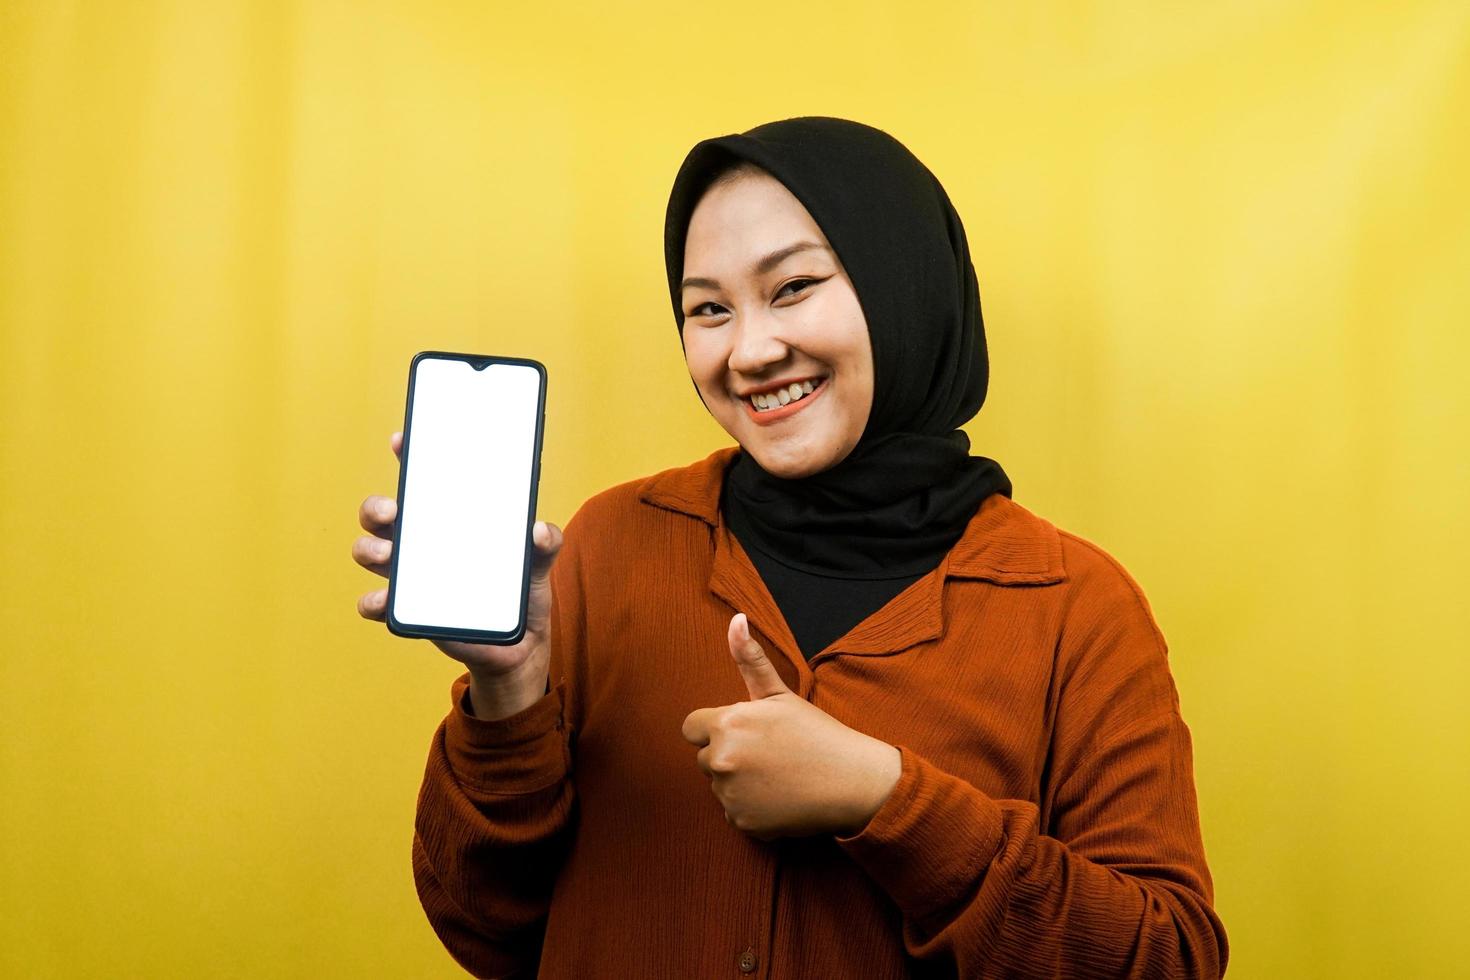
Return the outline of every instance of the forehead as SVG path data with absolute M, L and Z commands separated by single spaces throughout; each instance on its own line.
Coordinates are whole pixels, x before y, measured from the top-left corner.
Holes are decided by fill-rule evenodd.
M 781 182 L 766 174 L 747 174 L 733 181 L 710 188 L 702 197 L 691 216 L 685 242 L 686 267 L 695 258 L 709 254 L 720 255 L 772 249 L 799 238 L 815 240 L 830 248 L 820 228 L 805 207 Z

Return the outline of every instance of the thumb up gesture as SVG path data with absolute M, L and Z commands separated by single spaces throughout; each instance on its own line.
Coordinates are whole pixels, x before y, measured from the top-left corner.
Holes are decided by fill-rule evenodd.
M 694 709 L 683 721 L 682 736 L 699 749 L 694 760 L 707 777 L 727 820 L 734 828 L 763 840 L 826 833 L 852 835 L 862 829 L 887 798 L 900 774 L 900 752 L 893 746 L 852 729 L 796 694 L 786 685 L 760 645 L 752 639 L 745 613 L 736 613 L 727 631 L 729 654 L 744 681 L 750 699 L 725 706 Z

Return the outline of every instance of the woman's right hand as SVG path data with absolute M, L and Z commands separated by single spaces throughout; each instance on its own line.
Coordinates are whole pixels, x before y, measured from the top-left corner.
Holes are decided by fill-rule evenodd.
M 544 692 L 549 664 L 551 607 L 550 568 L 563 542 L 560 528 L 548 522 L 537 522 L 533 528 L 533 552 L 525 634 L 519 644 L 496 645 L 437 639 L 431 640 L 444 654 L 464 664 L 472 676 L 472 695 L 477 715 L 482 715 L 482 701 L 504 701 L 504 707 L 539 698 Z M 387 579 L 391 565 L 393 529 L 398 516 L 395 498 L 370 494 L 359 508 L 359 524 L 369 533 L 355 539 L 351 552 L 358 564 Z M 368 620 L 385 621 L 387 588 L 362 594 L 357 603 L 359 614 Z M 394 432 L 389 441 L 394 454 L 401 459 L 402 433 Z M 500 716 L 494 705 L 486 705 L 485 717 Z

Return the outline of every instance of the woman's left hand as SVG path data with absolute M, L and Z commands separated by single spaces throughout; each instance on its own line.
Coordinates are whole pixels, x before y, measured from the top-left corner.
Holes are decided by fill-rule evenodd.
M 731 654 L 746 683 L 751 700 L 725 706 L 695 709 L 682 723 L 683 738 L 700 748 L 696 757 L 731 825 L 762 840 L 827 833 L 851 835 L 863 829 L 888 796 L 900 776 L 901 760 L 898 748 L 846 726 L 789 689 L 750 633 L 744 613 L 733 616 L 727 635 Z

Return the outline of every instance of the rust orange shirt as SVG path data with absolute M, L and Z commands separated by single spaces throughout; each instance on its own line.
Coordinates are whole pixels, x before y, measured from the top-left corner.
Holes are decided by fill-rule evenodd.
M 718 498 L 732 446 L 692 465 L 617 486 L 592 497 L 569 522 L 553 569 L 552 692 L 514 717 L 486 721 L 467 712 L 467 674 L 453 682 L 450 712 L 433 737 L 418 805 L 412 855 L 417 889 L 430 922 L 455 960 L 478 976 L 690 978 L 1117 977 L 1219 977 L 1228 956 L 1199 830 L 1191 745 L 1161 635 L 1139 586 L 1108 554 L 997 494 L 986 500 L 940 565 L 807 662 L 744 551 L 721 521 Z M 680 729 L 690 710 L 749 699 L 728 651 L 726 627 L 736 611 L 747 612 L 753 633 L 791 689 L 846 725 L 899 747 L 902 775 L 881 808 L 860 833 L 759 841 L 730 826 Z

